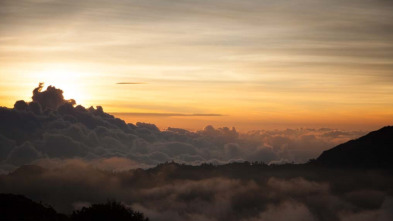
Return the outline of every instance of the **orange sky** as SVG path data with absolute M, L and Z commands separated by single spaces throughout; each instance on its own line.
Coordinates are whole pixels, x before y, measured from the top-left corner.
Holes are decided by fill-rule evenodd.
M 73 98 L 83 106 L 102 105 L 105 110 L 131 122 L 141 121 L 155 123 L 161 128 L 178 127 L 196 130 L 208 125 L 236 127 L 242 131 L 268 128 L 323 127 L 373 129 L 393 123 L 393 32 L 392 4 L 388 2 L 373 2 L 364 0 L 328 1 L 315 1 L 299 0 L 289 3 L 285 1 L 176 1 L 156 0 L 148 1 L 94 1 L 24 0 L 18 1 L 4 0 L 0 5 L 0 105 L 11 107 L 15 101 L 21 99 L 30 100 L 32 90 L 41 82 L 64 89 L 66 98 Z M 134 84 L 116 84 L 120 82 L 129 82 Z

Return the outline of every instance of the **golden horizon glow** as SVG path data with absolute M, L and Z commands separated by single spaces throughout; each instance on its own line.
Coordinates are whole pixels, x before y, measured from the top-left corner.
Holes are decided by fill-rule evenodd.
M 4 20 L 0 25 L 0 106 L 12 107 L 16 100 L 30 100 L 32 91 L 40 82 L 62 89 L 66 99 L 74 99 L 84 107 L 102 105 L 107 113 L 141 113 L 137 116 L 128 114 L 116 114 L 133 123 L 139 121 L 155 123 L 161 128 L 180 127 L 196 130 L 206 125 L 235 127 L 244 130 L 293 127 L 323 127 L 373 129 L 393 123 L 393 49 L 393 37 L 386 27 L 393 26 L 392 4 L 386 2 L 372 3 L 366 0 L 322 1 L 315 4 L 305 0 L 298 0 L 304 7 L 298 8 L 284 1 L 260 1 L 224 2 L 217 0 L 207 2 L 191 1 L 175 3 L 163 0 L 147 2 L 133 1 L 101 1 L 97 3 L 65 2 L 57 0 L 43 1 L 10 1 L 6 0 L 0 13 Z M 120 82 L 143 82 L 143 84 L 116 84 Z M 158 113 L 155 117 L 143 113 Z M 167 116 L 174 113 L 183 116 Z

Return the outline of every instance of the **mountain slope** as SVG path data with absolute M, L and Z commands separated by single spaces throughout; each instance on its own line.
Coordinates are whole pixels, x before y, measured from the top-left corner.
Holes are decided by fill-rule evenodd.
M 27 220 L 46 221 L 62 221 L 68 220 L 67 216 L 57 213 L 53 208 L 45 206 L 39 203 L 33 201 L 21 195 L 9 194 L 0 194 L 0 220 L 17 221 Z
M 368 134 L 355 140 L 348 141 L 324 152 L 317 158 L 317 163 L 330 166 L 344 166 L 368 168 L 393 168 L 393 126 L 388 126 L 379 130 L 371 132 Z

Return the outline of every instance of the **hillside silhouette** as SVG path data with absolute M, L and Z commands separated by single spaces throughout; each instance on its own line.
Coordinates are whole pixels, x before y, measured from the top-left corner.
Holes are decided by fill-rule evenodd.
M 393 126 L 387 126 L 376 131 L 371 132 L 368 134 L 355 140 L 352 140 L 325 151 L 318 157 L 316 161 L 321 164 L 329 166 L 344 167 L 378 168 L 393 168 Z
M 57 213 L 53 208 L 44 205 L 40 203 L 35 202 L 21 195 L 9 194 L 0 194 L 0 220 L 9 221 L 25 221 L 29 220 L 34 221 L 32 220 L 43 221 L 67 221 L 69 220 L 67 216 L 62 214 Z
M 90 207 L 84 207 L 80 210 L 74 211 L 71 217 L 71 221 L 107 221 L 111 220 L 122 221 L 149 221 L 149 219 L 144 217 L 143 213 L 136 212 L 129 208 L 127 208 L 121 204 L 115 201 L 108 201 L 107 203 L 101 204 L 94 204 Z
M 89 207 L 84 207 L 79 210 L 74 210 L 71 216 L 64 215 L 56 212 L 52 207 L 35 202 L 25 196 L 13 194 L 0 194 L 0 220 L 9 221 L 110 221 L 114 220 L 119 221 L 150 221 L 142 213 L 133 211 L 132 209 L 126 207 L 120 203 L 115 201 L 110 201 L 100 204 L 94 204 Z

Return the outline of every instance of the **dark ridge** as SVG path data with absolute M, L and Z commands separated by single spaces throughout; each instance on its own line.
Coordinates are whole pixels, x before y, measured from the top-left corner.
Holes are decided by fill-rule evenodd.
M 371 168 L 393 168 L 393 126 L 387 126 L 375 131 L 371 132 L 368 134 L 355 140 L 352 140 L 325 151 L 317 158 L 316 163 L 323 165 L 337 167 L 348 167 Z
M 62 221 L 68 220 L 68 217 L 65 215 L 57 213 L 52 207 L 45 206 L 40 203 L 35 202 L 21 195 L 9 194 L 0 194 L 0 220 L 15 221 L 25 221 L 29 220 L 40 221 Z
M 145 217 L 142 213 L 134 211 L 132 209 L 124 207 L 121 203 L 114 201 L 109 201 L 104 204 L 94 204 L 89 208 L 84 207 L 80 210 L 76 211 L 75 210 L 71 216 L 71 220 L 76 221 L 102 221 L 106 220 L 127 221 L 149 221 L 149 219 Z
M 28 198 L 22 195 L 0 193 L 0 220 L 9 221 L 109 221 L 113 220 L 122 221 L 149 221 L 149 219 L 144 216 L 144 214 L 133 210 L 116 201 L 110 201 L 100 204 L 94 204 L 89 207 L 83 207 L 82 209 L 74 211 L 70 217 L 66 215 L 58 213 L 51 207 L 35 202 Z

